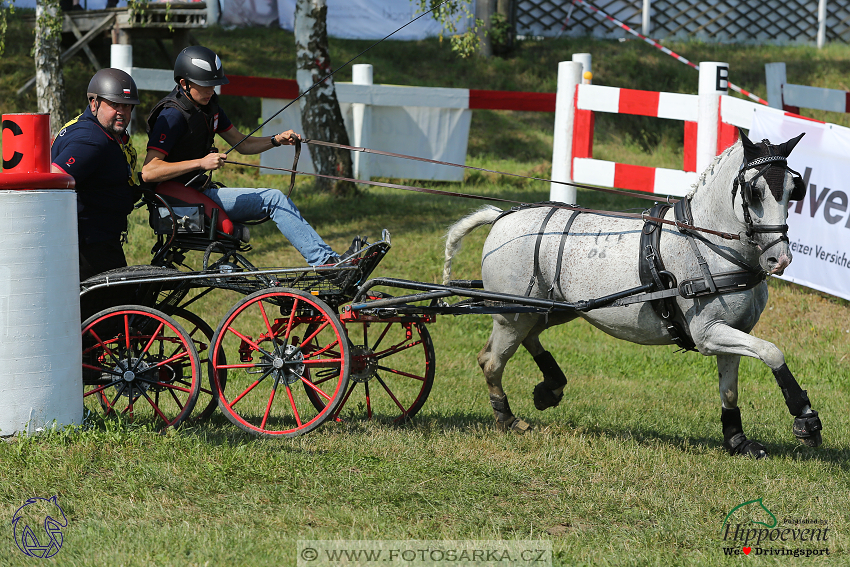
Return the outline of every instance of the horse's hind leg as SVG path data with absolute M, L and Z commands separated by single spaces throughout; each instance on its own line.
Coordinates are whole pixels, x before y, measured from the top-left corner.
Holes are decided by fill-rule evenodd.
M 806 391 L 801 388 L 785 363 L 784 355 L 776 346 L 769 342 L 722 324 L 716 324 L 707 331 L 699 347 L 700 352 L 706 355 L 718 355 L 718 364 L 720 364 L 720 355 L 742 355 L 760 359 L 770 367 L 781 390 L 790 413 L 794 417 L 793 432 L 800 442 L 808 446 L 817 447 L 822 443 L 821 433 L 822 425 L 817 412 L 812 409 Z M 737 385 L 737 365 L 736 363 L 734 380 Z
M 522 343 L 525 348 L 532 356 L 543 375 L 543 381 L 537 384 L 533 391 L 533 397 L 535 408 L 541 411 L 558 405 L 563 397 L 563 390 L 567 383 L 567 379 L 550 352 L 544 349 L 539 339 L 539 335 L 548 327 L 565 322 L 566 321 L 546 321 L 544 317 L 540 319 Z
M 722 405 L 721 412 L 721 421 L 724 439 L 724 446 L 731 455 L 740 455 L 751 456 L 757 459 L 768 457 L 763 445 L 747 438 L 743 431 L 740 410 L 738 406 L 738 376 L 740 355 L 718 355 L 716 358 L 719 377 L 719 387 Z
M 489 390 L 490 401 L 497 424 L 502 429 L 523 433 L 531 428 L 530 424 L 514 416 L 508 402 L 507 397 L 502 387 L 502 378 L 505 366 L 514 353 L 536 323 L 537 315 L 521 314 L 515 321 L 512 315 L 505 316 L 497 315 L 493 317 L 494 321 L 492 332 L 485 346 L 478 355 L 478 362 L 484 374 Z

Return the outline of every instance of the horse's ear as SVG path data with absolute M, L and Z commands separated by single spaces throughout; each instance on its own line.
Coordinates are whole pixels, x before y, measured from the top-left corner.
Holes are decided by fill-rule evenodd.
M 805 132 L 798 136 L 789 140 L 778 147 L 779 154 L 783 156 L 788 157 L 798 143 L 805 134 Z
M 752 143 L 741 128 L 738 128 L 741 138 L 741 139 L 745 154 L 745 161 L 747 162 L 751 161 L 759 156 L 760 152 L 756 145 Z

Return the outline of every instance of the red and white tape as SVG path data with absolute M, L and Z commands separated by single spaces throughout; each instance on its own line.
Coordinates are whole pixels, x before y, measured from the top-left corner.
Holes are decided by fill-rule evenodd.
M 639 33 L 625 24 L 614 18 L 585 0 L 572 0 L 574 4 L 577 3 L 588 8 L 598 15 L 605 18 L 626 31 L 681 62 L 699 71 L 699 66 L 691 62 L 682 56 L 663 46 L 656 41 L 645 36 Z M 728 86 L 735 91 L 755 101 L 764 105 L 768 105 L 767 101 L 750 92 L 743 89 L 729 82 Z

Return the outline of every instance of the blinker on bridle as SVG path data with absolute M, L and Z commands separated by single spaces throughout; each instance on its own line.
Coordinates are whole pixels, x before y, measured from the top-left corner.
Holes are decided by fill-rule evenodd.
M 755 196 L 760 202 L 766 198 L 765 190 L 757 191 L 755 183 L 759 178 L 764 176 L 769 168 L 775 164 L 779 165 L 797 178 L 801 178 L 800 174 L 787 166 L 787 157 L 780 155 L 769 155 L 755 158 L 748 162 L 745 158 L 733 183 L 732 196 L 733 202 L 739 187 L 741 188 L 741 202 L 744 219 L 746 226 L 746 235 L 750 240 L 756 246 L 764 253 L 773 246 L 783 241 L 788 242 L 787 232 L 789 228 L 787 224 L 777 225 L 757 225 L 753 222 L 750 212 L 750 208 Z M 780 236 L 766 245 L 762 246 L 751 240 L 756 233 L 779 233 Z M 744 176 L 746 171 L 755 168 L 761 168 L 750 180 L 745 180 Z M 805 187 L 799 192 L 796 187 L 791 197 L 803 198 L 805 191 Z M 771 153 L 772 148 L 767 141 L 763 141 Z

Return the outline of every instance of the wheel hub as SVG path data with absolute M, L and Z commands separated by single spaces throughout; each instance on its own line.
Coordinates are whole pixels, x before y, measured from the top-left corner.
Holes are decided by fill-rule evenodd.
M 305 372 L 306 366 L 303 361 L 304 356 L 301 350 L 298 346 L 290 344 L 283 349 L 282 355 L 276 355 L 272 358 L 266 356 L 266 363 L 271 365 L 274 370 L 273 375 L 285 384 L 290 385 L 300 381 Z
M 119 362 L 113 370 L 117 374 L 121 376 L 126 385 L 117 384 L 115 387 L 117 391 L 121 390 L 121 396 L 129 397 L 137 391 L 140 393 L 148 390 L 150 385 L 147 381 L 139 380 L 151 367 L 148 363 L 137 358 L 130 358 Z M 133 387 L 127 387 L 128 384 Z M 130 369 L 135 368 L 135 370 Z
M 367 382 L 375 375 L 375 371 L 377 367 L 377 360 L 373 352 L 369 347 L 362 346 L 355 346 L 350 349 L 352 362 L 349 376 L 352 381 L 359 383 L 363 383 Z

